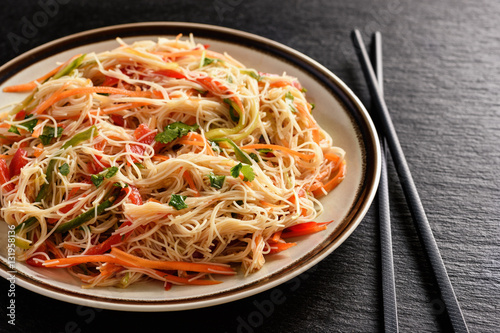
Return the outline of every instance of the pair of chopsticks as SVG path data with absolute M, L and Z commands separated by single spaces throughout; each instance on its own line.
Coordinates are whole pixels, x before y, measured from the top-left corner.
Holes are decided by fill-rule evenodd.
M 386 332 L 398 332 L 398 324 L 392 253 L 392 245 L 390 225 L 387 180 L 385 153 L 387 148 L 390 152 L 410 211 L 424 250 L 433 272 L 443 301 L 449 316 L 454 331 L 458 333 L 468 332 L 467 326 L 434 237 L 411 174 L 384 99 L 382 81 L 382 54 L 381 33 L 374 34 L 374 66 L 371 62 L 359 30 L 353 30 L 352 35 L 352 40 L 370 91 L 374 105 L 374 111 L 380 123 L 379 133 L 381 138 L 382 154 L 382 171 L 379 188 L 378 197 L 380 208 L 380 223 L 382 251 L 382 274 L 384 314 L 384 324 Z

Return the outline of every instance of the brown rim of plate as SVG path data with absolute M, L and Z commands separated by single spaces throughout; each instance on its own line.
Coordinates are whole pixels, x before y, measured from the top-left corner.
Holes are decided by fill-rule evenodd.
M 210 25 L 185 22 L 149 22 L 118 25 L 89 30 L 58 39 L 35 48 L 17 57 L 0 67 L 0 85 L 21 70 L 43 59 L 79 46 L 120 38 L 147 36 L 174 36 L 180 34 L 187 35 L 191 33 L 198 38 L 212 39 L 251 48 L 270 55 L 309 73 L 326 89 L 337 98 L 348 112 L 357 134 L 363 152 L 363 179 L 357 192 L 356 197 L 346 217 L 330 236 L 307 254 L 281 270 L 260 280 L 230 290 L 197 297 L 185 298 L 177 300 L 147 301 L 110 298 L 79 293 L 52 286 L 20 272 L 16 272 L 16 279 L 20 285 L 30 290 L 49 297 L 77 304 L 84 302 L 96 307 L 129 311 L 172 311 L 207 307 L 247 297 L 272 288 L 302 273 L 323 259 L 340 245 L 357 227 L 366 213 L 374 197 L 378 184 L 380 172 L 380 149 L 376 132 L 371 119 L 362 103 L 344 83 L 326 68 L 307 56 L 284 45 L 266 38 L 238 30 Z M 10 268 L 2 261 L 0 267 L 2 275 L 9 275 Z

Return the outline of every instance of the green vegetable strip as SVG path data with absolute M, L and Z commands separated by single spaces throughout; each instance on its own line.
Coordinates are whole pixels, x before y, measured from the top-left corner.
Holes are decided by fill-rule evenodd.
M 79 144 L 84 141 L 89 140 L 94 137 L 98 135 L 98 130 L 96 126 L 94 126 L 96 125 L 92 126 L 88 129 L 75 135 L 72 139 L 68 140 L 64 145 L 63 143 L 62 149 L 66 149 L 72 146 L 75 146 Z
M 62 233 L 70 230 L 74 228 L 78 227 L 87 222 L 98 215 L 102 214 L 105 210 L 113 205 L 119 194 L 122 188 L 118 187 L 115 187 L 109 194 L 105 196 L 105 201 L 98 205 L 97 208 L 92 208 L 78 216 L 67 222 L 59 226 L 55 230 L 55 232 Z
M 21 230 L 24 230 L 28 228 L 34 224 L 38 222 L 38 220 L 34 217 L 30 217 L 22 223 L 17 226 L 16 226 L 14 230 L 16 234 Z
M 237 104 L 233 101 L 229 99 L 223 100 L 231 106 L 239 115 L 239 119 L 238 123 L 235 127 L 231 128 L 221 128 L 213 129 L 205 133 L 205 137 L 209 139 L 219 137 L 223 137 L 239 133 L 245 126 L 246 118 L 243 112 Z
M 79 57 L 75 59 L 69 64 L 65 67 L 63 68 L 52 77 L 45 80 L 44 82 L 46 82 L 51 79 L 57 79 L 63 76 L 68 74 L 76 68 L 81 64 L 85 56 L 85 54 L 84 54 Z M 21 110 L 26 109 L 29 104 L 33 101 L 34 95 L 37 90 L 36 88 L 34 92 L 33 92 L 28 96 L 19 104 L 14 107 L 9 113 L 10 115 L 14 115 L 21 111 Z
M 78 145 L 82 142 L 90 139 L 98 134 L 98 130 L 96 126 L 91 126 L 90 128 L 82 132 L 77 134 L 74 136 L 64 144 L 63 143 L 62 149 L 66 149 L 70 147 Z M 42 199 L 45 198 L 48 193 L 53 178 L 53 174 L 57 160 L 53 157 L 49 162 L 47 167 L 46 174 L 46 183 L 43 184 L 34 202 L 41 202 Z M 55 156 L 56 157 L 60 156 L 63 153 L 60 153 Z
M 53 79 L 57 79 L 63 76 L 67 75 L 76 68 L 79 67 L 85 57 L 85 54 L 82 54 L 82 55 L 75 59 L 66 66 L 56 73 L 52 78 Z
M 211 140 L 215 142 L 220 142 L 222 141 L 227 143 L 232 146 L 233 149 L 235 153 L 236 158 L 240 161 L 247 164 L 251 165 L 252 164 L 251 160 L 247 155 L 247 154 L 240 149 L 231 139 L 225 138 L 215 138 Z

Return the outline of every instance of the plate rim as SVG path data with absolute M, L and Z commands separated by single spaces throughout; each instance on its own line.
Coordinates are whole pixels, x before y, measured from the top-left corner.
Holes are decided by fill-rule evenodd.
M 185 30 L 186 34 L 191 33 L 196 37 L 214 39 L 214 35 L 207 37 L 195 32 L 202 32 L 225 37 L 220 41 L 231 42 L 249 47 L 243 40 L 251 43 L 251 47 L 259 46 L 258 51 L 270 53 L 306 71 L 325 85 L 325 78 L 334 86 L 328 85 L 329 90 L 336 88 L 341 93 L 334 96 L 343 99 L 342 104 L 347 103 L 359 113 L 354 115 L 349 112 L 350 117 L 357 116 L 356 125 L 365 125 L 364 132 L 368 137 L 361 135 L 364 147 L 373 158 L 374 165 L 363 165 L 363 183 L 355 203 L 334 236 L 330 236 L 328 244 L 300 258 L 300 264 L 294 263 L 264 279 L 237 288 L 196 298 L 152 301 L 114 299 L 77 293 L 50 285 L 32 278 L 16 271 L 16 284 L 33 292 L 58 300 L 76 304 L 114 310 L 139 312 L 150 311 L 176 311 L 209 307 L 242 299 L 273 288 L 301 274 L 317 264 L 339 247 L 357 228 L 365 216 L 375 196 L 380 176 L 381 151 L 375 126 L 368 112 L 361 101 L 344 82 L 328 69 L 312 58 L 279 42 L 252 33 L 225 27 L 201 23 L 183 22 L 166 22 L 156 21 L 113 25 L 87 30 L 59 38 L 34 48 L 12 59 L 0 67 L 0 84 L 14 75 L 20 70 L 48 57 L 78 46 L 114 39 L 118 36 L 122 38 L 145 36 L 148 31 L 164 28 L 178 31 Z M 0 262 L 0 277 L 9 278 L 10 270 L 5 263 Z M 349 107 L 343 106 L 349 111 Z

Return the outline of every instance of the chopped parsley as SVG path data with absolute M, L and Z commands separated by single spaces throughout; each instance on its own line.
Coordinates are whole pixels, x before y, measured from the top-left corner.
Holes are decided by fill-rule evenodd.
M 207 58 L 206 56 L 203 60 L 202 65 L 202 67 L 209 65 L 213 63 L 215 64 L 216 63 L 220 60 L 219 59 L 211 58 Z
M 114 166 L 105 169 L 101 172 L 99 174 L 91 175 L 91 180 L 93 184 L 97 187 L 98 187 L 103 183 L 104 179 L 108 179 L 113 177 L 118 171 L 118 167 Z
M 168 204 L 169 205 L 173 207 L 177 210 L 182 210 L 180 209 L 188 208 L 188 206 L 185 202 L 186 196 L 185 196 L 174 194 L 173 193 Z
M 20 126 L 24 127 L 25 128 L 30 132 L 32 133 L 34 131 L 34 127 L 37 125 L 38 121 L 38 119 L 32 119 L 30 120 L 29 120 L 20 124 Z M 33 116 L 29 115 L 24 119 L 29 119 L 27 118 L 31 117 Z
M 235 178 L 239 178 L 240 172 L 243 176 L 243 181 L 253 181 L 255 177 L 254 171 L 250 165 L 243 165 L 241 162 L 236 165 L 230 169 L 231 176 Z
M 70 170 L 69 165 L 66 163 L 63 164 L 58 168 L 60 173 L 64 176 L 67 176 L 69 174 Z
M 17 127 L 13 125 L 12 124 L 8 130 L 8 132 L 14 133 L 20 135 L 20 133 Z
M 49 145 L 52 139 L 55 138 L 59 137 L 62 135 L 63 129 L 62 127 L 57 127 L 57 132 L 53 127 L 47 126 L 46 125 L 43 129 L 42 133 L 39 137 L 39 138 L 44 146 Z
M 186 135 L 191 131 L 195 131 L 200 127 L 197 124 L 193 125 L 188 125 L 182 122 L 175 122 L 170 124 L 165 127 L 164 131 L 157 134 L 154 139 L 155 141 L 166 144 L 171 142 L 178 138 L 180 138 Z
M 225 176 L 223 175 L 216 175 L 212 172 L 208 175 L 210 182 L 210 186 L 215 188 L 217 189 L 221 189 L 223 186 L 225 180 Z

